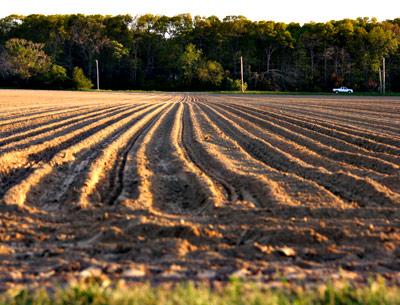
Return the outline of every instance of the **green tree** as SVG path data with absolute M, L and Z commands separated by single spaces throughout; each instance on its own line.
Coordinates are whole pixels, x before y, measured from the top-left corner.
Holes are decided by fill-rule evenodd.
M 52 61 L 50 57 L 45 53 L 44 48 L 44 44 L 38 43 L 34 43 L 30 41 L 24 39 L 12 38 L 5 43 L 5 55 L 9 64 L 10 74 L 14 75 L 24 80 L 27 80 L 33 77 L 46 73 L 51 69 L 52 65 Z
M 208 60 L 201 63 L 199 67 L 197 69 L 197 76 L 198 78 L 202 83 L 212 87 L 213 88 L 218 88 L 221 84 L 224 78 L 224 70 L 221 64 L 215 61 Z
M 202 58 L 202 51 L 197 48 L 194 44 L 188 44 L 185 49 L 185 51 L 182 55 L 180 59 L 181 67 L 183 75 L 184 83 L 189 86 L 192 85 L 193 79 L 195 79 L 196 78 L 198 74 L 197 69 L 198 71 Z
M 209 89 L 220 87 L 228 88 L 228 75 L 232 80 L 240 78 L 240 56 L 244 57 L 244 77 L 251 89 L 286 90 L 329 90 L 334 86 L 344 84 L 359 90 L 375 89 L 378 82 L 378 70 L 384 56 L 386 60 L 387 90 L 400 90 L 400 55 L 399 51 L 400 19 L 379 22 L 373 18 L 345 19 L 323 23 L 291 24 L 269 21 L 252 21 L 242 16 L 228 16 L 221 20 L 217 16 L 202 17 L 185 14 L 170 17 L 150 14 L 134 17 L 127 15 L 110 16 L 94 15 L 35 15 L 25 16 L 13 15 L 0 19 L 0 85 L 37 86 L 72 86 L 71 79 L 66 76 L 73 75 L 73 67 L 81 66 L 90 80 L 94 74 L 94 62 L 99 59 L 103 88 L 118 89 Z M 221 83 L 221 74 L 224 79 Z

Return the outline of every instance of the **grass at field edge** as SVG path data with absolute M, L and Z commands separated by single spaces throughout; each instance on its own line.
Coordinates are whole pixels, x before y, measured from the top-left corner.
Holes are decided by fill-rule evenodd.
M 240 281 L 234 281 L 220 287 L 210 288 L 210 285 L 187 283 L 153 286 L 149 284 L 139 284 L 131 286 L 120 284 L 113 287 L 106 283 L 102 283 L 94 281 L 76 283 L 64 288 L 57 288 L 50 292 L 42 290 L 14 289 L 0 295 L 0 305 L 65 305 L 69 304 L 94 305 L 122 305 L 126 304 L 139 305 L 237 305 L 309 304 L 328 305 L 339 304 L 357 304 L 374 305 L 381 304 L 396 305 L 400 304 L 400 287 L 386 285 L 381 278 L 359 288 L 347 283 L 338 283 L 318 286 L 308 289 L 296 286 L 292 287 L 284 283 L 278 288 L 269 288 L 260 283 L 248 283 Z

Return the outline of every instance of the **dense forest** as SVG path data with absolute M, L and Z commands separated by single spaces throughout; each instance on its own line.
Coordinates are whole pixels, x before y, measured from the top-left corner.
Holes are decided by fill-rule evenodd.
M 192 17 L 186 14 L 169 17 L 149 14 L 135 17 L 127 16 L 78 15 L 37 15 L 21 16 L 13 15 L 0 19 L 0 87 L 51 88 L 89 88 L 96 82 L 96 59 L 99 63 L 100 87 L 104 89 L 210 90 L 237 90 L 240 85 L 240 56 L 244 58 L 244 77 L 249 89 L 257 90 L 326 91 L 336 86 L 345 85 L 360 91 L 377 91 L 379 87 L 383 57 L 386 62 L 386 88 L 391 91 L 400 91 L 400 19 L 379 22 L 375 19 L 363 18 L 304 24 L 267 21 L 252 21 L 242 16 L 229 16 L 221 20 L 216 17 Z

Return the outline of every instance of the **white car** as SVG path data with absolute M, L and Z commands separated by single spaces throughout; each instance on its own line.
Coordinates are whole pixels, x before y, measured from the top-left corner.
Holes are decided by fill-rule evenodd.
M 332 91 L 337 94 L 340 93 L 353 93 L 353 89 L 352 89 L 345 87 L 341 86 L 343 87 L 338 88 L 334 88 Z

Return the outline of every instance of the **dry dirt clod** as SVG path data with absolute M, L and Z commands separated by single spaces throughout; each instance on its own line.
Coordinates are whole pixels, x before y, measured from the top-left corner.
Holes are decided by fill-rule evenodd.
M 14 253 L 14 250 L 11 248 L 5 245 L 0 245 L 0 256 L 6 256 Z
M 295 257 L 297 254 L 295 250 L 293 248 L 285 246 L 285 247 L 276 248 L 274 252 L 280 255 L 287 257 Z
M 125 278 L 144 278 L 146 275 L 146 271 L 144 266 L 138 266 L 134 265 L 136 266 L 132 266 L 122 272 L 122 277 Z

